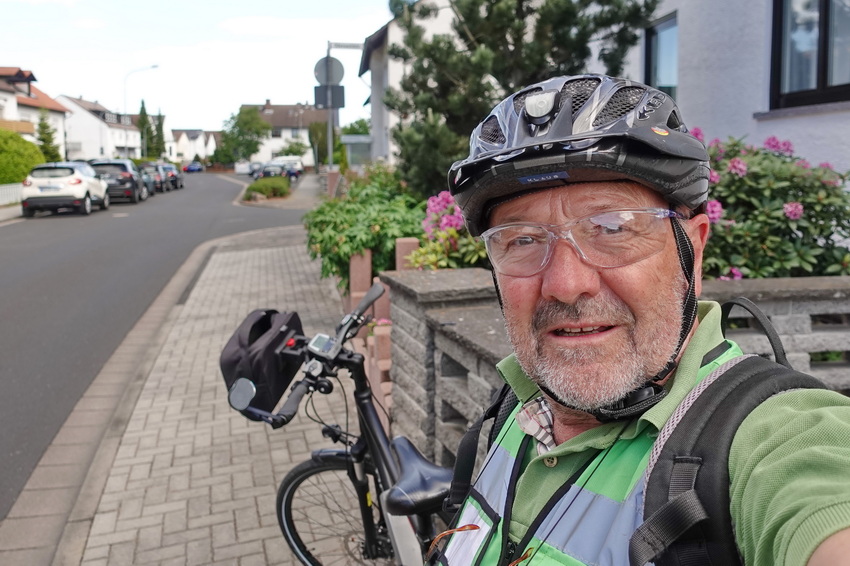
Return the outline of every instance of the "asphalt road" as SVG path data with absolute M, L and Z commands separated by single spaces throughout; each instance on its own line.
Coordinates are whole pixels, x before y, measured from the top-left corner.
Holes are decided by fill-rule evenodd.
M 5 517 L 45 450 L 81 396 L 126 335 L 196 246 L 208 240 L 245 231 L 299 223 L 304 211 L 239 206 L 232 204 L 242 186 L 215 174 L 188 174 L 183 190 L 161 193 L 139 204 L 115 203 L 106 211 L 98 211 L 87 217 L 68 212 L 0 225 L 0 387 L 0 520 Z

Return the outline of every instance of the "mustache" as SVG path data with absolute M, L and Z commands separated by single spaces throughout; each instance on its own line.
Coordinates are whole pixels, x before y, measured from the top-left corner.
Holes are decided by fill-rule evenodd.
M 634 323 L 634 316 L 626 304 L 617 298 L 595 299 L 587 297 L 581 297 L 573 304 L 557 301 L 543 300 L 539 301 L 532 318 L 532 327 L 535 332 L 539 332 L 544 329 L 565 321 L 579 321 L 583 320 L 604 321 L 613 325 L 630 325 Z

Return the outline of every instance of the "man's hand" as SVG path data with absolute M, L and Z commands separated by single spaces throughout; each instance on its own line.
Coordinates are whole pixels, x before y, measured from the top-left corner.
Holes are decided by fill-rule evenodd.
M 821 544 L 817 548 L 808 561 L 807 566 L 821 566 L 850 565 L 850 529 L 846 529 L 836 533 L 828 538 Z

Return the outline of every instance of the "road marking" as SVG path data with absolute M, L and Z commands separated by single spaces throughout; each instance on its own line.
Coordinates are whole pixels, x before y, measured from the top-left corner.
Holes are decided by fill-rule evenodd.
M 113 217 L 115 218 L 119 218 L 128 217 L 129 215 L 129 213 L 113 213 Z

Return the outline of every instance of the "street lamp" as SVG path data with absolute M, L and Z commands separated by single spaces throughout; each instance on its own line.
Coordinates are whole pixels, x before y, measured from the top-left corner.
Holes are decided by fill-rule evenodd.
M 125 75 L 124 82 L 124 89 L 123 93 L 124 97 L 124 116 L 128 116 L 127 101 L 127 81 L 130 75 L 139 72 L 158 68 L 158 64 L 152 65 L 132 70 Z M 127 129 L 125 129 L 125 158 L 129 157 L 129 134 Z M 123 116 L 122 120 L 123 123 Z

